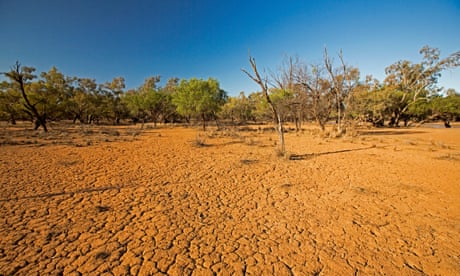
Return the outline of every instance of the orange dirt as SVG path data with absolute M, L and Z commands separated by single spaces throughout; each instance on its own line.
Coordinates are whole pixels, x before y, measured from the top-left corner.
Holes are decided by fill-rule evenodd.
M 300 133 L 290 132 L 286 134 L 287 151 L 300 161 L 279 157 L 275 153 L 276 134 L 268 131 L 210 131 L 203 133 L 196 129 L 178 128 L 147 129 L 141 132 L 138 126 L 122 127 L 54 128 L 47 134 L 4 126 L 0 133 L 0 274 L 93 274 L 119 275 L 130 274 L 210 275 L 214 274 L 259 275 L 350 275 L 354 274 L 417 275 L 460 275 L 460 128 L 366 129 L 357 137 L 321 138 L 314 130 L 308 129 Z

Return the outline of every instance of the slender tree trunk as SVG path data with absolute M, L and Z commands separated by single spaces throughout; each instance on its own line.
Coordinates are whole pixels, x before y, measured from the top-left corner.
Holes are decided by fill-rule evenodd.
M 340 133 L 342 132 L 342 127 L 341 112 L 341 108 L 340 104 L 341 105 L 338 97 L 336 98 L 337 110 L 337 132 Z
M 272 112 L 277 124 L 277 129 L 279 137 L 280 145 L 280 152 L 285 155 L 285 143 L 284 136 L 283 125 L 281 117 L 272 101 L 271 100 L 268 94 L 268 90 L 267 81 L 262 79 L 258 72 L 254 58 L 250 57 L 249 60 L 255 76 L 253 76 L 248 72 L 245 70 L 241 70 L 245 73 L 254 81 L 260 86 L 267 102 L 271 108 Z
M 206 120 L 205 115 L 206 114 L 202 113 L 203 128 L 203 131 L 206 131 Z
M 276 114 L 277 118 L 278 128 L 278 132 L 280 143 L 280 150 L 283 155 L 285 152 L 285 146 L 284 133 L 282 121 L 279 114 Z
M 16 125 L 16 120 L 14 115 L 12 114 L 10 114 L 10 121 L 12 125 Z
M 299 117 L 296 115 L 295 118 L 295 122 L 296 132 L 300 131 L 301 127 L 301 125 Z
M 217 130 L 221 129 L 220 128 L 218 117 L 215 115 L 214 114 L 214 118 L 216 125 Z
M 321 131 L 323 131 L 324 133 L 325 129 L 325 121 L 324 123 L 321 119 L 317 119 L 317 121 L 321 129 Z

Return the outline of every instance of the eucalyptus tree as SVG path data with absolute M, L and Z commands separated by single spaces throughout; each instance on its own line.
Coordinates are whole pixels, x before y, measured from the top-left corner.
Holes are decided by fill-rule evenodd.
M 76 78 L 69 77 L 60 72 L 57 68 L 53 66 L 48 72 L 42 72 L 40 75 L 41 79 L 37 82 L 40 82 L 46 92 L 46 93 L 40 95 L 41 97 L 40 101 L 46 108 L 47 118 L 57 120 L 60 119 L 66 119 L 70 114 L 68 108 L 69 102 L 73 96 L 74 88 L 73 84 Z
M 106 109 L 105 111 L 106 117 L 113 119 L 116 124 L 119 124 L 121 119 L 126 112 L 126 108 L 121 100 L 121 96 L 124 92 L 125 86 L 125 79 L 122 77 L 115 77 L 111 82 L 107 82 L 100 86 L 103 93 L 105 100 L 104 104 L 105 104 Z
M 74 123 L 77 119 L 82 122 L 91 123 L 95 121 L 99 120 L 101 106 L 103 105 L 103 99 L 95 79 L 87 78 L 77 78 L 77 86 L 75 89 L 74 96 L 71 101 L 71 109 L 74 115 Z
M 428 46 L 424 46 L 420 51 L 423 57 L 421 62 L 416 63 L 406 60 L 401 60 L 391 65 L 386 68 L 385 88 L 390 92 L 393 101 L 393 106 L 391 111 L 390 126 L 398 126 L 402 116 L 404 116 L 407 110 L 413 105 L 420 101 L 426 100 L 428 96 L 432 95 L 440 91 L 437 83 L 442 71 L 455 68 L 460 66 L 460 51 L 454 52 L 447 57 L 442 59 L 440 57 L 440 50 L 436 48 L 432 48 Z
M 36 69 L 32 67 L 21 66 L 20 62 L 16 62 L 16 64 L 12 67 L 10 72 L 4 73 L 9 79 L 15 83 L 22 97 L 25 110 L 35 121 L 35 130 L 41 126 L 46 133 L 48 131 L 47 124 L 47 118 L 46 109 L 41 101 L 43 99 L 42 94 L 46 93 L 41 83 L 35 82 L 30 82 L 37 77 L 33 73 Z
M 147 114 L 145 110 L 145 97 L 138 92 L 140 91 L 136 90 L 132 89 L 133 90 L 129 90 L 122 96 L 121 100 L 126 107 L 127 107 L 128 111 L 133 119 L 134 123 L 140 120 L 142 123 L 142 129 L 145 122 L 147 115 Z
M 445 96 L 438 95 L 432 98 L 430 101 L 432 113 L 432 116 L 442 119 L 447 123 L 446 126 L 448 125 L 448 121 L 460 120 L 460 93 L 458 93 L 453 89 L 449 91 Z

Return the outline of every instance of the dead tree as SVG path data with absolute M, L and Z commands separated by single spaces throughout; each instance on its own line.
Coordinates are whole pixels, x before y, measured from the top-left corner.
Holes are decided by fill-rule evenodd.
M 344 128 L 345 114 L 346 116 L 345 109 L 346 103 L 349 99 L 352 91 L 358 82 L 359 74 L 359 70 L 356 68 L 351 68 L 347 67 L 343 59 L 342 51 L 338 54 L 341 64 L 340 68 L 334 69 L 331 61 L 328 55 L 326 47 L 324 53 L 324 57 L 325 67 L 330 77 L 331 91 L 335 99 L 335 106 L 337 114 L 337 131 L 341 133 L 346 130 Z
M 256 62 L 253 57 L 249 57 L 249 61 L 251 65 L 254 75 L 250 74 L 249 72 L 244 69 L 241 70 L 251 79 L 259 85 L 266 100 L 269 105 L 276 123 L 277 125 L 276 129 L 278 133 L 280 145 L 280 151 L 283 155 L 285 152 L 285 142 L 284 138 L 283 125 L 281 117 L 276 107 L 271 100 L 268 92 L 268 88 L 267 79 L 262 79 L 257 69 Z
M 331 112 L 334 107 L 334 100 L 330 91 L 331 89 L 331 83 L 323 76 L 324 72 L 324 68 L 320 65 L 310 65 L 312 66 L 299 67 L 295 74 L 297 83 L 301 86 L 309 113 L 319 125 L 322 131 L 324 131 L 326 124 L 330 117 Z
M 279 74 L 272 74 L 272 78 L 275 82 L 279 89 L 286 91 L 293 95 L 285 102 L 288 112 L 293 118 L 296 127 L 296 131 L 300 131 L 301 127 L 302 115 L 302 110 L 304 107 L 303 98 L 304 98 L 301 91 L 303 87 L 298 83 L 296 83 L 296 71 L 298 71 L 301 66 L 301 62 L 298 57 L 294 58 L 290 57 L 284 60 L 279 72 Z M 280 112 L 279 108 L 277 112 Z

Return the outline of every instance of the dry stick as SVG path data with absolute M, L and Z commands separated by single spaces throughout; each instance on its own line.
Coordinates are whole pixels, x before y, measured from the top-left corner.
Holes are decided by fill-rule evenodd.
M 263 80 L 258 72 L 256 65 L 255 59 L 253 57 L 249 57 L 249 61 L 254 72 L 255 76 L 251 75 L 249 72 L 244 69 L 240 69 L 250 78 L 260 86 L 265 97 L 271 109 L 276 121 L 277 125 L 277 131 L 279 136 L 280 144 L 281 148 L 280 149 L 282 154 L 286 153 L 285 152 L 285 145 L 283 129 L 282 121 L 280 116 L 275 106 L 271 100 L 268 94 L 268 89 L 267 80 Z

